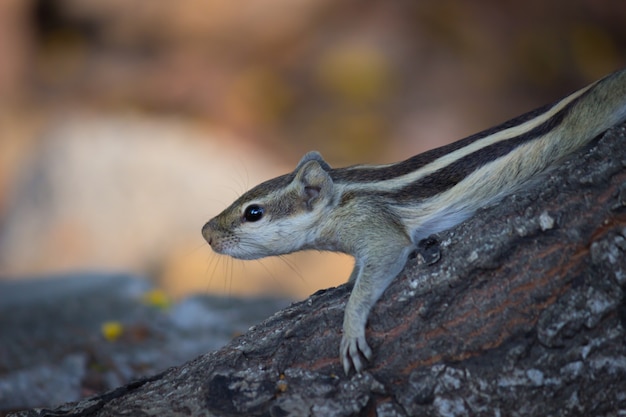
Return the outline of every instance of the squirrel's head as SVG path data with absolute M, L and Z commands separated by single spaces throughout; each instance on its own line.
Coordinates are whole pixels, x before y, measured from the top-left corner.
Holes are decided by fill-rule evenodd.
M 293 172 L 261 183 L 244 194 L 221 213 L 206 223 L 202 229 L 202 235 L 214 251 L 241 259 L 255 259 L 263 257 L 285 254 L 307 248 L 315 238 L 315 225 L 324 214 L 325 209 L 333 199 L 333 180 L 329 174 L 330 168 L 318 152 L 309 152 L 301 160 Z

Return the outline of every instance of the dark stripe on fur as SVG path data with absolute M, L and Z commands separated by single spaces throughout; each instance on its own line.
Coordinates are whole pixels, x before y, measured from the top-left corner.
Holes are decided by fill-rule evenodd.
M 457 160 L 441 169 L 391 194 L 400 202 L 422 198 L 432 197 L 451 188 L 482 166 L 507 154 L 523 144 L 547 134 L 559 126 L 570 112 L 573 106 L 578 100 L 577 98 L 552 117 L 542 124 L 523 134 L 507 140 L 495 143 Z
M 341 168 L 331 170 L 331 176 L 334 181 L 355 183 L 380 181 L 394 178 L 408 174 L 430 163 L 435 160 L 461 148 L 465 147 L 474 142 L 503 130 L 519 125 L 539 116 L 548 111 L 559 102 L 556 102 L 531 111 L 501 124 L 497 126 L 475 134 L 447 145 L 419 154 L 399 163 L 383 168 Z

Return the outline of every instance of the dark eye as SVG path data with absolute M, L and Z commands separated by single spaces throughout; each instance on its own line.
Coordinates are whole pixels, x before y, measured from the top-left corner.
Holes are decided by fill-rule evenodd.
M 243 216 L 245 220 L 251 222 L 255 222 L 259 220 L 263 217 L 264 211 L 264 210 L 261 206 L 257 205 L 251 205 L 246 208 L 244 212 L 244 216 Z

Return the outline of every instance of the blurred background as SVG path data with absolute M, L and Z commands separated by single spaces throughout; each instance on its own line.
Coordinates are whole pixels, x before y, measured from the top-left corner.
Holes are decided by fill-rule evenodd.
M 263 180 L 291 170 L 305 151 L 317 148 L 331 165 L 392 162 L 464 137 L 559 98 L 626 64 L 626 2 L 611 0 L 502 1 L 262 0 L 247 1 L 157 0 L 1 0 L 0 5 L 0 279 L 40 278 L 68 271 L 102 270 L 129 271 L 148 276 L 175 297 L 195 291 L 237 294 L 276 294 L 300 297 L 347 280 L 353 261 L 336 254 L 304 254 L 247 263 L 215 256 L 199 235 L 202 225 L 244 191 Z

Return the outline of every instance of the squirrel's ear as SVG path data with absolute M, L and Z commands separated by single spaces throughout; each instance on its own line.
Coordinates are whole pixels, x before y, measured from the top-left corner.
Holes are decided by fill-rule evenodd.
M 324 168 L 327 164 L 323 160 L 319 161 L 316 159 L 309 159 L 308 161 L 300 162 L 297 168 L 294 183 L 299 190 L 307 209 L 311 210 L 316 203 L 330 198 L 333 185 L 333 181 L 329 174 Z
M 320 153 L 316 151 L 310 151 L 303 156 L 296 167 L 295 171 L 298 172 L 303 165 L 310 161 L 317 161 L 324 171 L 328 171 L 331 169 L 330 165 L 324 160 Z

